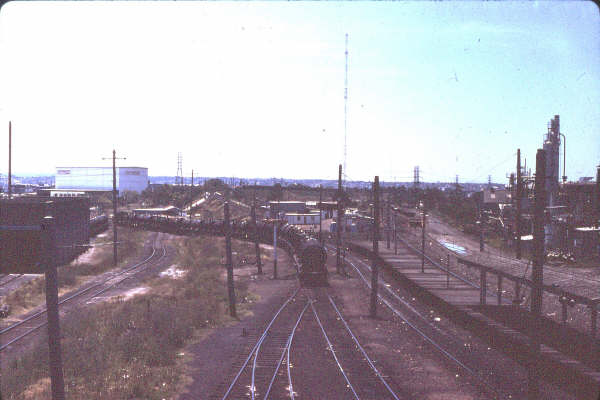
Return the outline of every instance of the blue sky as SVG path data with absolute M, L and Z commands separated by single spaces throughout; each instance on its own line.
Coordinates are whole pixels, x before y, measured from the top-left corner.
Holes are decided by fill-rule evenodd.
M 567 175 L 571 178 L 594 175 L 600 160 L 600 16 L 592 2 L 324 2 L 159 3 L 11 2 L 0 11 L 0 128 L 13 121 L 15 173 L 52 172 L 56 165 L 101 165 L 114 147 L 127 158 L 123 165 L 148 166 L 150 175 L 174 175 L 177 170 L 177 152 L 182 152 L 184 173 L 208 176 L 336 178 L 337 164 L 343 162 L 344 122 L 344 34 L 349 33 L 348 178 L 367 180 L 378 174 L 385 180 L 411 180 L 414 165 L 420 165 L 424 181 L 469 181 L 506 182 L 506 174 L 513 170 L 518 146 L 531 164 L 551 118 L 558 113 L 567 142 Z M 0 154 L 0 173 L 6 173 L 7 154 Z

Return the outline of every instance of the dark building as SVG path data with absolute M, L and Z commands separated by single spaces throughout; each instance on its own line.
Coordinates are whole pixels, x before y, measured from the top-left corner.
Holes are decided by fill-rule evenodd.
M 45 216 L 52 215 L 54 220 L 54 246 L 55 262 L 58 266 L 66 264 L 87 249 L 90 234 L 89 227 L 90 216 L 89 205 L 89 199 L 84 197 L 58 198 L 23 197 L 9 200 L 5 199 L 0 200 L 0 273 L 43 273 L 46 260 L 44 258 L 49 249 L 48 232 L 39 228 L 43 223 Z

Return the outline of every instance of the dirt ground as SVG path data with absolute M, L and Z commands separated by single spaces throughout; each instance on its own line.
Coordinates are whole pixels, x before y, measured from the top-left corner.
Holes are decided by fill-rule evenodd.
M 335 273 L 335 257 L 329 256 L 328 265 L 330 287 L 322 290 L 334 298 L 342 314 L 369 355 L 383 374 L 400 399 L 451 400 L 485 399 L 491 397 L 484 393 L 455 367 L 450 365 L 423 340 L 381 306 L 378 318 L 374 320 L 368 316 L 369 294 L 358 279 L 341 276 Z M 206 338 L 184 350 L 188 359 L 187 369 L 190 383 L 176 399 L 193 399 L 222 398 L 234 375 L 256 341 L 256 335 L 250 332 L 261 332 L 271 319 L 274 312 L 298 285 L 293 273 L 288 256 L 279 252 L 278 262 L 281 279 L 271 280 L 272 260 L 264 266 L 265 276 L 254 275 L 256 266 L 235 270 L 235 280 L 248 282 L 248 289 L 258 300 L 250 306 L 251 311 L 237 322 L 211 332 Z M 353 398 L 352 393 L 342 386 L 343 382 L 313 316 L 308 311 L 303 318 L 292 347 L 293 359 L 294 389 L 299 398 L 314 399 L 324 399 Z M 354 348 L 350 339 L 337 340 L 347 334 L 335 315 L 327 317 L 333 312 L 325 312 L 326 302 L 320 298 L 316 304 L 328 334 L 337 354 L 355 350 L 356 363 L 362 362 L 362 357 Z M 289 394 L 280 391 L 272 393 L 271 398 L 289 398 Z M 393 398 L 380 395 L 380 390 L 377 395 L 365 396 L 360 398 Z M 367 367 L 363 370 L 365 376 L 373 373 Z M 273 250 L 270 246 L 264 246 L 268 253 Z M 345 347 L 336 350 L 336 345 Z

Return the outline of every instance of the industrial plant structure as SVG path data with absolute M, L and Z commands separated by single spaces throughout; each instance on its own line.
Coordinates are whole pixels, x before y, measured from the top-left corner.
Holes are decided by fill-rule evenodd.
M 545 197 L 545 246 L 547 251 L 556 250 L 563 253 L 568 253 L 578 257 L 596 256 L 600 254 L 600 166 L 598 166 L 596 182 L 588 179 L 568 183 L 565 173 L 565 137 L 560 131 L 560 116 L 556 115 L 549 121 L 542 148 L 546 153 L 544 185 Z M 489 212 L 488 225 L 494 230 L 502 233 L 511 243 L 519 236 L 524 240 L 530 240 L 532 231 L 533 199 L 535 180 L 529 169 L 520 167 L 519 161 L 516 175 L 512 173 L 508 192 L 490 189 L 483 197 L 484 209 Z M 560 148 L 562 143 L 563 149 L 563 174 L 561 183 L 560 168 Z M 518 203 L 521 205 L 520 228 L 517 227 Z M 488 203 L 498 203 L 497 207 L 491 208 Z

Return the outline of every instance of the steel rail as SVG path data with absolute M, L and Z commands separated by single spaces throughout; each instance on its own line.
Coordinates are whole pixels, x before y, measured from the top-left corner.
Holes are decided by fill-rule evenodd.
M 310 302 L 313 313 L 320 328 L 324 336 L 333 357 L 338 367 L 346 381 L 348 386 L 351 390 L 356 400 L 360 400 L 360 399 L 346 374 L 337 357 L 330 341 L 320 320 L 314 306 L 313 301 Z
M 293 340 L 294 335 L 297 327 L 300 321 L 306 310 L 311 303 L 308 301 L 295 325 L 289 338 L 289 342 L 287 346 L 287 370 L 289 387 L 290 397 L 293 400 L 295 399 L 294 394 L 291 375 L 290 364 L 291 364 L 290 359 L 290 352 Z M 266 396 L 265 399 L 266 400 Z
M 249 361 L 255 353 L 257 348 L 261 345 L 265 338 L 270 328 L 281 312 L 297 294 L 301 288 L 297 288 L 293 294 L 285 301 L 276 313 L 251 351 L 238 372 L 231 383 L 228 389 L 222 398 L 224 400 L 228 397 L 231 391 L 237 382 L 237 381 L 246 367 Z M 253 398 L 255 389 L 252 385 L 251 390 Z
M 26 331 L 22 334 L 5 343 L 0 347 L 0 351 L 2 351 L 8 347 L 41 328 L 47 325 L 48 322 L 46 321 Z M 126 276 L 94 294 L 90 299 L 92 299 L 105 292 L 127 279 L 142 271 L 146 270 L 149 266 L 149 265 L 144 268 L 131 274 Z M 107 282 L 107 281 L 116 278 L 113 277 L 97 285 L 92 286 L 65 299 L 58 303 L 61 304 L 69 300 L 79 296 L 87 292 L 92 288 Z M 157 249 L 153 248 L 153 252 L 151 256 L 145 260 L 126 270 L 117 275 L 118 276 L 130 271 L 149 261 L 154 255 Z M 156 261 L 162 260 L 166 255 L 166 248 L 163 246 L 163 254 Z M 14 324 L 2 331 L 0 333 L 3 333 L 14 328 L 18 324 Z M 35 315 L 36 318 L 44 314 L 47 310 L 43 310 Z M 30 316 L 27 320 L 20 321 L 19 325 L 27 321 L 31 320 L 34 316 Z
M 445 349 L 428 335 L 411 322 L 410 322 L 406 316 L 390 304 L 390 302 L 379 294 L 378 297 L 392 312 L 406 323 L 410 327 L 434 347 L 448 359 L 458 365 L 491 391 L 500 396 L 501 391 L 487 382 L 478 374 Z M 353 263 L 348 262 L 358 273 L 366 286 L 371 290 L 371 285 L 358 268 Z M 440 330 L 428 321 L 425 321 L 432 327 L 439 331 Z
M 68 301 L 89 291 L 94 288 L 102 285 L 114 278 L 119 276 L 132 270 L 149 261 L 156 254 L 156 250 L 154 247 L 152 253 L 149 257 L 135 265 L 125 270 L 120 271 L 117 275 L 111 277 L 101 282 L 92 285 L 86 288 L 76 292 L 66 298 L 60 300 L 58 304 L 60 305 L 67 301 Z M 0 330 L 0 334 L 3 334 L 43 314 L 47 312 L 47 309 L 44 307 L 43 309 L 16 323 L 11 325 L 4 329 Z
M 388 384 L 365 351 L 343 317 L 331 296 L 328 294 L 328 298 L 331 304 L 350 335 L 372 369 L 389 392 L 395 400 L 400 400 L 398 397 Z
M 292 386 L 292 383 L 289 365 L 290 365 L 290 350 L 292 342 L 296 329 L 300 322 L 306 310 L 310 304 L 308 301 L 304 308 L 301 312 L 299 317 L 296 323 L 293 328 L 291 333 L 282 352 L 282 354 L 279 360 L 274 373 L 267 389 L 264 396 L 264 400 L 268 398 L 277 374 L 284 359 L 287 353 L 287 361 L 288 379 L 290 390 L 290 398 L 294 399 L 293 391 L 291 390 Z
M 7 280 L 0 283 L 0 286 L 3 286 L 23 276 L 25 274 L 19 274 L 17 275 L 12 277 L 8 279 Z

